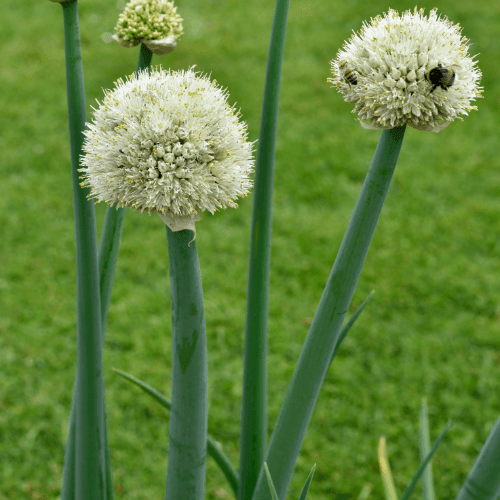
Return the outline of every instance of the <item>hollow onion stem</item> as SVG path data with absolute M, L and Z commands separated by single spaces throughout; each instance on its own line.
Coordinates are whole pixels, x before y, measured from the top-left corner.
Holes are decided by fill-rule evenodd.
M 269 49 L 256 166 L 249 263 L 245 333 L 243 389 L 241 415 L 239 486 L 238 500 L 251 498 L 260 469 L 263 465 L 267 441 L 267 328 L 268 320 L 272 215 L 275 150 L 278 120 L 278 112 L 282 66 L 289 4 L 289 0 L 277 0 L 274 17 Z
M 126 208 L 118 208 L 108 207 L 106 213 L 100 241 L 98 257 L 101 325 L 102 346 L 104 342 L 110 301 Z M 75 485 L 76 464 L 75 455 L 77 408 L 77 377 L 74 384 L 67 441 L 65 451 L 61 500 L 72 500 L 76 498 Z M 74 113 L 70 104 L 70 95 L 72 100 L 79 99 L 83 104 L 83 116 L 79 123 L 83 132 L 86 120 L 84 90 L 83 85 L 83 70 L 81 66 L 81 49 L 79 48 L 80 57 L 75 60 L 80 66 L 80 75 L 75 77 L 81 82 L 81 89 L 77 87 L 73 78 L 68 77 L 68 82 L 72 82 L 72 89 L 78 89 L 80 93 L 71 92 L 68 84 L 68 107 L 70 115 Z M 113 500 L 112 472 L 109 446 L 105 405 L 104 400 L 104 414 L 105 424 L 104 428 L 106 491 L 106 500 Z M 64 10 L 65 31 L 78 30 L 78 18 L 76 1 L 62 4 L 63 9 L 68 9 L 71 4 L 73 11 Z M 149 67 L 152 59 L 152 52 L 142 43 L 136 71 Z M 79 34 L 69 34 L 70 40 L 66 40 L 66 46 L 70 43 L 79 45 Z M 86 199 L 89 189 L 83 189 L 77 186 L 78 195 Z M 71 61 L 71 48 L 69 55 L 67 48 L 66 61 Z M 92 202 L 86 201 L 94 213 L 94 206 Z M 81 152 L 81 142 L 78 150 Z M 75 108 L 79 103 L 75 101 Z M 94 220 L 94 234 L 96 233 Z
M 193 238 L 193 232 L 187 229 L 174 232 L 166 225 L 168 245 L 172 310 L 172 381 L 168 455 L 165 500 L 204 500 L 207 445 L 208 404 L 208 374 L 207 351 L 202 284 L 196 242 Z
M 74 453 L 69 455 L 67 447 L 63 475 L 63 486 L 62 499 L 88 500 L 88 498 L 109 500 L 105 461 L 105 439 L 106 431 L 102 358 L 101 313 L 95 216 L 93 203 L 87 200 L 88 189 L 80 189 L 78 167 L 84 136 L 86 116 L 81 47 L 79 32 L 77 0 L 72 0 L 61 4 L 63 11 L 69 127 L 76 241 L 77 290 L 77 370 L 73 410 L 75 414 L 68 436 L 74 438 Z

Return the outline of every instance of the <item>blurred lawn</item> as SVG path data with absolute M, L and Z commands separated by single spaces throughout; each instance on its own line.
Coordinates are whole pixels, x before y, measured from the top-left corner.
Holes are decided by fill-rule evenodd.
M 373 483 L 372 499 L 383 497 L 376 451 L 380 436 L 385 434 L 396 486 L 400 494 L 418 466 L 418 419 L 421 397 L 428 399 L 432 441 L 450 418 L 455 422 L 433 460 L 437 500 L 453 500 L 499 413 L 500 373 L 500 270 L 499 257 L 500 179 L 498 153 L 500 46 L 497 33 L 500 3 L 443 0 L 438 10 L 462 25 L 478 56 L 486 97 L 475 102 L 480 109 L 437 135 L 408 128 L 393 182 L 351 306 L 350 314 L 374 288 L 375 296 L 344 343 L 327 376 L 300 455 L 288 498 L 296 499 L 312 465 L 318 463 L 309 496 L 311 500 L 354 499 L 366 483 Z M 74 231 L 68 137 L 61 7 L 44 0 L 5 0 L 0 21 L 0 146 L 1 154 L 0 243 L 0 499 L 57 499 L 60 491 L 63 458 L 76 362 Z M 327 82 L 330 59 L 362 21 L 388 10 L 387 2 L 326 2 L 322 0 L 291 0 L 283 73 L 276 161 L 269 334 L 269 436 L 381 132 L 362 130 L 350 113 L 352 107 Z M 150 398 L 111 371 L 113 366 L 131 373 L 170 396 L 170 303 L 167 246 L 164 225 L 158 217 L 127 211 L 115 282 L 104 355 L 109 434 L 117 500 L 163 499 L 167 464 L 168 415 Z M 237 466 L 238 460 L 244 318 L 252 196 L 242 199 L 239 209 L 205 215 L 196 228 L 205 297 L 209 354 L 209 431 Z M 249 141 L 258 138 L 266 63 L 274 1 L 178 0 L 178 11 L 184 19 L 185 34 L 173 54 L 154 58 L 152 63 L 183 70 L 195 64 L 227 88 L 249 125 Z M 118 77 L 134 72 L 139 49 L 126 49 L 108 41 L 123 3 L 81 0 L 79 7 L 88 111 Z M 209 457 L 207 467 L 207 499 L 233 499 L 223 475 Z M 414 3 L 398 0 L 389 5 L 399 11 L 414 7 Z M 96 206 L 99 235 L 106 206 Z M 435 3 L 419 3 L 428 13 Z

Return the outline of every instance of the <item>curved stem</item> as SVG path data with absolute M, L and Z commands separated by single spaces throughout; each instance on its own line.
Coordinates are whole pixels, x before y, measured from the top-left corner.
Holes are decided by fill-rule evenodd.
M 277 491 L 279 498 L 285 498 L 303 440 L 306 432 L 324 379 L 341 333 L 341 328 L 350 303 L 385 200 L 396 164 L 402 143 L 405 127 L 398 127 L 391 130 L 383 131 L 349 223 L 320 302 L 302 349 L 275 426 L 266 455 L 266 460 Z M 257 500 L 267 500 L 271 498 L 266 482 L 264 467 L 261 467 L 257 484 L 252 499 Z

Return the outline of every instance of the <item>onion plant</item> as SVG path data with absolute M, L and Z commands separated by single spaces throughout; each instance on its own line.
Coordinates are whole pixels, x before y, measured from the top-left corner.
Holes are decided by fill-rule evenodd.
M 458 25 L 437 15 L 435 8 L 425 17 L 423 9 L 399 13 L 393 10 L 364 24 L 359 33 L 354 33 L 330 63 L 332 76 L 329 80 L 353 107 L 362 127 L 382 133 L 287 391 L 269 443 L 267 433 L 267 336 L 274 166 L 281 75 L 290 0 L 277 0 L 270 42 L 256 160 L 241 113 L 228 105 L 228 91 L 193 68 L 177 71 L 150 67 L 152 54 L 164 55 L 174 50 L 184 29 L 175 5 L 167 0 L 130 0 L 118 21 L 113 39 L 126 48 L 141 46 L 137 72 L 114 83 L 87 124 L 76 0 L 61 1 L 64 17 L 69 120 L 75 212 L 78 304 L 77 366 L 64 466 L 62 499 L 97 500 L 114 498 L 105 412 L 102 348 L 119 244 L 126 208 L 159 215 L 158 224 L 166 226 L 172 305 L 172 384 L 170 400 L 144 382 L 120 370 L 115 371 L 147 392 L 170 412 L 168 457 L 165 500 L 204 500 L 207 453 L 219 464 L 237 500 L 284 500 L 323 381 L 342 342 L 371 297 L 343 325 L 396 167 L 407 125 L 420 131 L 439 132 L 475 108 L 470 102 L 480 96 L 480 72 L 469 52 L 469 44 Z M 254 189 L 249 258 L 249 272 L 245 333 L 239 471 L 207 433 L 207 350 L 203 296 L 195 227 L 204 211 L 213 214 L 220 208 L 237 208 L 236 199 Z M 496 500 L 500 494 L 500 423 L 496 423 L 456 500 Z M 421 463 L 401 499 L 408 499 L 420 477 L 424 479 L 424 500 L 434 500 L 430 460 L 447 430 L 447 426 L 430 449 L 427 416 L 424 404 L 421 415 Z M 379 460 L 387 500 L 399 498 L 393 484 L 383 437 L 379 447 Z M 109 203 L 99 249 L 97 243 L 93 201 Z M 313 466 L 299 499 L 306 499 L 314 472 Z M 369 489 L 360 492 L 359 500 L 369 498 Z

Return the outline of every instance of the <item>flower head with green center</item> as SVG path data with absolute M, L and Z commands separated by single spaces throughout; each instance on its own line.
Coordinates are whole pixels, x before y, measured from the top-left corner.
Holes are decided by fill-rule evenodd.
M 182 20 L 173 2 L 166 0 L 131 0 L 126 6 L 124 12 L 120 15 L 115 29 L 116 34 L 111 37 L 126 47 L 132 47 L 142 42 L 146 44 L 151 51 L 156 54 L 164 54 L 170 52 L 176 47 L 177 41 L 183 33 Z
M 198 76 L 191 67 L 188 71 L 165 71 L 160 67 L 149 72 L 145 70 L 115 83 L 116 88 L 105 92 L 105 98 L 93 115 L 93 123 L 87 125 L 83 149 L 86 154 L 81 157 L 83 186 L 91 186 L 89 198 L 149 213 L 158 212 L 161 218 L 174 231 L 188 228 L 194 230 L 194 221 L 202 218 L 198 215 L 205 209 L 213 213 L 217 208 L 236 207 L 235 198 L 246 196 L 253 183 L 249 176 L 253 169 L 252 143 L 247 142 L 247 124 L 239 121 L 240 113 L 226 103 L 228 94 L 206 76 Z
M 447 126 L 459 115 L 478 108 L 469 103 L 482 95 L 478 84 L 482 74 L 468 53 L 470 41 L 461 35 L 461 28 L 448 20 L 438 17 L 434 8 L 427 17 L 423 15 L 424 8 L 414 12 L 406 11 L 400 16 L 398 12 L 390 9 L 388 13 L 371 19 L 370 24 L 364 23 L 359 33 L 354 33 L 330 63 L 333 77 L 328 79 L 344 96 L 344 101 L 355 103 L 353 113 L 357 113 L 362 127 L 370 129 L 390 129 L 407 124 L 419 130 L 438 132 Z

